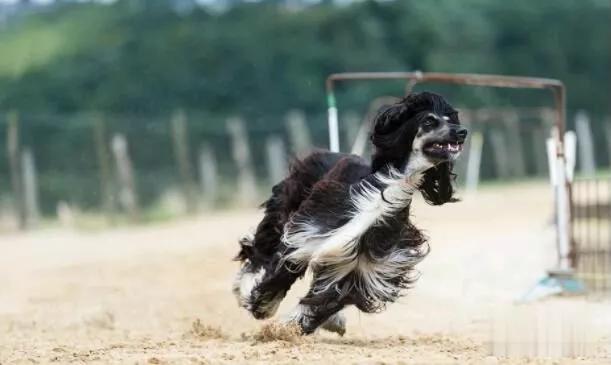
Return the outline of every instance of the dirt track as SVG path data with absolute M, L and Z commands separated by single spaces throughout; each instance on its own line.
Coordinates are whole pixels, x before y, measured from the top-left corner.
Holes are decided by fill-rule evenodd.
M 303 338 L 265 342 L 256 336 L 263 325 L 238 308 L 230 292 L 231 280 L 238 264 L 229 261 L 236 250 L 236 238 L 256 224 L 259 214 L 254 211 L 220 213 L 163 225 L 120 229 L 98 233 L 82 233 L 65 230 L 42 230 L 28 235 L 0 235 L 0 361 L 2 365 L 16 363 L 153 363 L 215 364 L 220 363 L 360 363 L 450 364 L 545 363 L 610 363 L 611 307 L 610 302 L 579 299 L 556 299 L 517 307 L 512 303 L 553 264 L 553 234 L 549 224 L 551 213 L 550 193 L 546 185 L 529 184 L 505 188 L 490 188 L 457 204 L 435 208 L 418 203 L 414 211 L 415 219 L 431 238 L 432 252 L 419 267 L 423 274 L 414 291 L 380 315 L 365 315 L 348 309 L 348 334 L 342 338 L 326 332 Z M 515 339 L 532 331 L 532 318 L 544 324 L 561 321 L 564 327 L 582 326 L 579 339 L 581 357 L 569 359 L 530 359 L 500 356 L 498 349 L 514 346 Z M 299 282 L 278 312 L 286 313 L 306 289 L 306 282 Z

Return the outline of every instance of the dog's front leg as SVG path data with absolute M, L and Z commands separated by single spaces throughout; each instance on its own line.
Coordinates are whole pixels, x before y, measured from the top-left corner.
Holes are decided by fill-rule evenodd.
M 260 319 L 268 318 L 274 315 L 281 302 L 292 285 L 298 278 L 304 274 L 305 269 L 299 269 L 287 263 L 271 265 L 276 267 L 275 270 L 268 270 L 263 277 L 254 287 L 248 299 L 247 309 L 252 313 L 255 318 Z
M 315 279 L 307 295 L 300 300 L 300 302 L 288 318 L 287 322 L 296 324 L 300 327 L 303 334 L 312 334 L 318 327 L 343 335 L 345 332 L 345 317 L 339 312 L 344 308 L 347 303 L 347 298 L 336 290 L 336 286 L 334 285 L 322 291 L 315 289 L 319 288 L 316 284 L 316 279 Z
M 343 335 L 345 332 L 345 321 L 340 313 L 338 313 L 344 306 L 335 303 L 327 306 L 323 306 L 299 303 L 285 322 L 289 323 L 293 323 L 299 326 L 303 334 L 307 335 L 315 332 L 317 328 L 321 327 L 324 329 Z

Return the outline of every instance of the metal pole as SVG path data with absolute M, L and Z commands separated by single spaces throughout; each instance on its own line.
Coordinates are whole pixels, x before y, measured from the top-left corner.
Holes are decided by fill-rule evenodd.
M 568 270 L 574 267 L 575 262 L 573 256 L 576 252 L 572 238 L 571 225 L 571 209 L 572 205 L 571 196 L 571 183 L 567 175 L 567 169 L 564 139 L 565 129 L 566 107 L 565 103 L 566 97 L 564 85 L 552 87 L 557 113 L 557 120 L 556 124 L 559 132 L 556 136 L 557 142 L 556 159 L 557 157 L 558 189 L 557 230 L 559 262 L 559 268 L 562 270 Z
M 6 142 L 12 190 L 14 206 L 18 228 L 23 230 L 27 228 L 27 221 L 26 216 L 22 182 L 22 177 L 20 153 L 20 132 L 19 117 L 17 112 L 12 112 L 8 115 L 7 138 Z
M 339 137 L 338 114 L 338 110 L 336 106 L 336 102 L 334 93 L 332 89 L 329 90 L 327 95 L 328 109 L 328 121 L 330 144 L 330 151 L 335 152 L 340 152 Z

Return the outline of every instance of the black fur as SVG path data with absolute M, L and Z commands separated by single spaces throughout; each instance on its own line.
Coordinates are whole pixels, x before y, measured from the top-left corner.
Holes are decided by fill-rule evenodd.
M 278 295 L 284 296 L 296 280 L 304 274 L 305 269 L 295 267 L 290 263 L 281 263 L 281 259 L 287 250 L 281 243 L 281 237 L 284 231 L 284 227 L 290 218 L 301 206 L 304 201 L 313 204 L 317 201 L 311 198 L 313 186 L 323 184 L 323 177 L 331 171 L 335 165 L 340 165 L 355 157 L 345 154 L 321 151 L 313 153 L 303 160 L 294 161 L 291 165 L 289 175 L 286 179 L 272 188 L 272 196 L 262 206 L 265 210 L 264 218 L 257 227 L 253 242 L 246 240 L 240 241 L 240 251 L 235 259 L 243 262 L 247 260 L 253 271 L 258 268 L 264 267 L 267 273 L 263 279 L 253 291 L 248 303 L 249 309 L 257 319 L 266 318 L 266 313 L 260 309 Z M 341 224 L 341 217 L 329 214 L 326 219 L 335 220 L 335 224 Z
M 306 221 L 317 228 L 321 234 L 330 232 L 346 224 L 355 208 L 352 197 L 362 188 L 364 180 L 384 193 L 384 187 L 373 174 L 387 174 L 390 169 L 404 170 L 409 161 L 415 137 L 427 129 L 422 124 L 430 112 L 449 119 L 450 134 L 461 133 L 462 143 L 466 131 L 457 132 L 459 123 L 457 113 L 441 96 L 427 92 L 410 95 L 379 113 L 376 118 L 371 138 L 375 150 L 370 164 L 361 157 L 345 154 L 322 151 L 315 152 L 303 160 L 292 163 L 288 177 L 272 188 L 272 195 L 263 205 L 266 214 L 256 230 L 253 240 L 245 239 L 240 242 L 241 248 L 236 258 L 243 262 L 243 272 L 256 272 L 261 268 L 265 268 L 265 274 L 252 291 L 245 305 L 256 318 L 265 318 L 272 314 L 267 307 L 270 302 L 283 298 L 293 283 L 304 274 L 308 265 L 298 265 L 283 259 L 295 249 L 282 243 L 282 235 L 294 229 L 295 222 Z M 316 265 L 311 267 L 314 277 L 313 287 L 300 302 L 308 311 L 297 320 L 304 333 L 311 333 L 330 317 L 347 305 L 354 305 L 364 312 L 375 312 L 384 308 L 386 302 L 392 302 L 416 280 L 412 266 L 407 266 L 396 275 L 385 279 L 396 289 L 386 296 L 370 298 L 355 290 L 354 283 L 358 282 L 358 272 L 351 272 L 327 290 L 314 290 L 324 277 L 334 267 Z M 409 205 L 380 224 L 371 226 L 359 237 L 358 244 L 354 246 L 357 254 L 373 260 L 382 260 L 396 250 L 413 250 L 413 259 L 420 259 L 428 253 L 425 236 L 409 221 Z M 443 160 L 425 172 L 419 190 L 428 203 L 435 205 L 456 201 L 454 197 L 452 162 Z
M 432 112 L 436 114 L 449 116 L 451 123 L 459 125 L 458 112 L 440 96 L 434 93 L 425 92 L 417 94 L 411 94 L 400 101 L 380 112 L 376 119 L 371 139 L 375 148 L 375 152 L 372 159 L 372 170 L 376 171 L 390 164 L 401 171 L 409 160 L 410 152 L 406 153 L 406 146 L 411 146 L 418 129 L 419 123 L 424 117 L 423 113 Z M 452 162 L 445 162 L 426 172 L 423 183 L 420 189 L 425 200 L 433 206 L 456 201 L 453 197 L 454 191 L 452 184 L 455 178 Z

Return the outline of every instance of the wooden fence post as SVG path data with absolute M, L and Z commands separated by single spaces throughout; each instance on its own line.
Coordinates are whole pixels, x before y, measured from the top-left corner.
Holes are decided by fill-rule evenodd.
M 548 170 L 548 166 L 545 146 L 546 136 L 545 130 L 541 127 L 537 127 L 531 133 L 532 137 L 533 153 L 534 153 L 536 174 L 538 176 L 545 176 Z
M 97 115 L 94 121 L 94 140 L 96 151 L 96 155 L 99 169 L 100 189 L 102 208 L 108 222 L 112 224 L 114 222 L 115 204 L 116 199 L 113 189 L 110 155 L 107 145 L 107 134 L 104 121 L 101 116 Z
M 281 136 L 273 135 L 266 139 L 266 147 L 268 168 L 270 183 L 273 185 L 284 179 L 287 169 L 286 153 L 284 143 Z
M 57 217 L 61 225 L 66 228 L 74 228 L 75 224 L 75 220 L 74 211 L 66 201 L 61 200 L 57 203 L 56 207 L 56 211 Z
M 607 116 L 604 120 L 604 128 L 606 140 L 607 147 L 607 151 L 609 158 L 609 164 L 611 167 L 611 116 Z
M 197 211 L 197 195 L 190 161 L 189 160 L 189 147 L 187 131 L 187 122 L 185 113 L 180 110 L 175 112 L 171 119 L 172 145 L 173 143 L 174 154 L 182 184 L 182 189 L 185 205 L 189 213 L 193 213 Z
M 459 183 L 464 184 L 466 183 L 467 172 L 469 167 L 469 163 L 471 146 L 471 139 L 476 132 L 475 131 L 474 115 L 476 114 L 469 110 L 461 109 L 460 112 L 461 118 L 460 116 L 461 125 L 468 130 L 468 137 L 465 142 L 460 157 L 455 164 L 455 169 L 457 172 L 458 177 L 457 178 Z
M 578 153 L 580 165 L 580 171 L 587 176 L 593 176 L 595 172 L 596 168 L 594 153 L 594 147 L 589 118 L 584 111 L 578 111 L 575 117 L 575 121 L 578 144 Z
M 115 134 L 112 139 L 112 149 L 114 156 L 117 169 L 117 174 L 119 189 L 119 202 L 128 214 L 132 220 L 137 220 L 139 216 L 137 196 L 133 172 L 132 165 L 128 151 L 128 144 L 126 138 L 121 134 Z
M 24 148 L 21 158 L 22 158 L 21 164 L 22 168 L 23 189 L 24 199 L 23 197 L 25 211 L 26 223 L 26 228 L 31 228 L 37 225 L 40 215 L 38 199 L 38 190 L 37 177 L 34 157 L 32 151 L 28 148 Z
M 255 202 L 256 198 L 256 182 L 251 158 L 251 154 L 245 129 L 243 120 L 239 118 L 231 118 L 227 120 L 227 128 L 230 134 L 232 141 L 233 157 L 238 169 L 238 187 L 240 203 L 249 205 Z
M 19 229 L 26 229 L 26 217 L 22 186 L 22 176 L 20 160 L 19 123 L 19 118 L 17 112 L 12 112 L 8 115 L 7 138 L 7 151 L 13 196 L 13 200 L 17 224 Z
M 342 144 L 351 150 L 357 138 L 359 132 L 361 121 L 358 114 L 354 111 L 347 111 L 344 115 L 342 119 L 343 124 L 344 128 L 344 133 L 345 143 Z
M 521 177 L 525 176 L 526 172 L 524 157 L 522 140 L 520 134 L 520 118 L 518 113 L 514 110 L 505 112 L 504 119 L 507 131 L 507 137 L 508 143 L 506 144 L 510 158 L 509 159 L 509 164 L 510 172 L 512 177 Z
M 292 146 L 292 150 L 296 156 L 302 156 L 310 152 L 312 148 L 311 138 L 308 126 L 307 126 L 305 114 L 299 110 L 292 110 L 287 114 L 286 121 L 286 125 Z
M 480 175 L 481 159 L 483 143 L 483 135 L 480 131 L 475 132 L 474 130 L 470 139 L 469 144 L 468 160 L 467 164 L 466 173 L 466 190 L 471 193 L 476 192 L 479 184 Z
M 353 144 L 350 149 L 351 153 L 363 156 L 370 153 L 369 144 L 369 138 L 376 115 L 386 106 L 391 105 L 397 102 L 399 98 L 392 96 L 382 96 L 375 99 L 369 104 L 367 112 L 362 119 Z
M 358 155 L 363 156 L 367 150 L 369 141 L 369 137 L 371 132 L 371 125 L 368 119 L 369 115 L 362 119 L 354 141 L 351 147 L 350 153 Z
M 216 157 L 213 150 L 210 145 L 204 143 L 200 149 L 199 158 L 199 173 L 204 205 L 209 208 L 213 207 L 216 201 L 218 192 L 218 175 Z
M 508 150 L 506 142 L 505 137 L 502 131 L 497 129 L 490 130 L 490 140 L 492 144 L 493 148 L 493 152 L 495 163 L 497 177 L 502 178 L 506 178 L 510 176 L 510 172 Z

